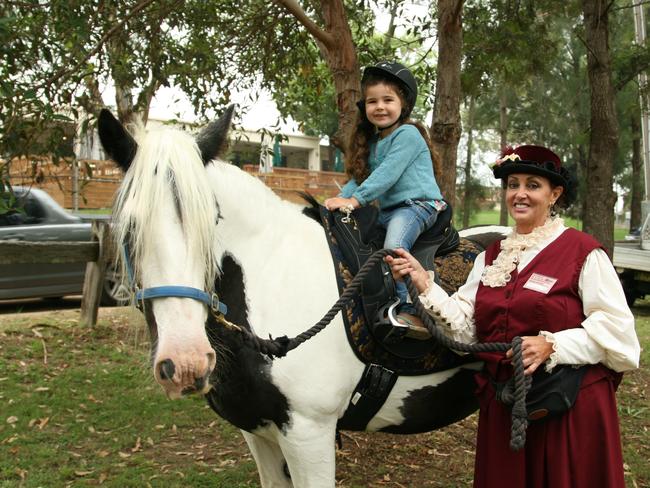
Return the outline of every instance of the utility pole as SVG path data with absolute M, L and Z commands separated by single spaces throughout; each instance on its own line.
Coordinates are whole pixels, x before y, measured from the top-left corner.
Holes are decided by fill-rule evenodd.
M 644 249 L 650 249 L 650 108 L 648 96 L 648 77 L 646 71 L 641 71 L 638 78 L 640 98 L 642 141 L 642 155 L 644 166 L 645 192 L 645 197 L 642 203 L 642 212 L 641 247 Z M 636 43 L 640 46 L 645 46 L 646 42 L 646 29 L 643 3 L 639 2 L 634 6 L 635 36 Z

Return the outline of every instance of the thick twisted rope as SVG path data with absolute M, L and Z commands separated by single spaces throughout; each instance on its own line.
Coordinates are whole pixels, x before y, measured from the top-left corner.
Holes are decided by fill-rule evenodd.
M 441 327 L 437 325 L 419 300 L 419 293 L 408 275 L 405 280 L 413 303 L 418 314 L 434 339 L 444 346 L 456 351 L 472 353 L 481 352 L 504 352 L 513 348 L 514 385 L 511 397 L 513 403 L 510 447 L 516 451 L 524 447 L 528 422 L 525 404 L 526 394 L 530 384 L 530 379 L 524 376 L 524 370 L 521 346 L 522 341 L 521 337 L 515 337 L 511 343 L 485 343 L 467 344 L 455 341 L 444 334 Z M 389 255 L 395 256 L 392 249 L 381 249 L 371 255 L 341 294 L 339 298 L 321 320 L 304 332 L 293 338 L 285 336 L 275 338 L 263 339 L 247 329 L 240 329 L 244 336 L 244 340 L 257 350 L 272 357 L 282 357 L 323 330 L 344 307 L 358 292 L 365 278 L 375 265 Z
M 421 319 L 434 339 L 444 346 L 456 351 L 473 353 L 480 352 L 505 352 L 512 348 L 513 352 L 512 362 L 514 371 L 513 377 L 514 389 L 510 401 L 513 405 L 511 413 L 511 433 L 510 446 L 512 450 L 517 451 L 524 447 L 528 422 L 525 401 L 527 392 L 530 386 L 530 379 L 524 375 L 524 369 L 522 351 L 522 338 L 518 336 L 514 338 L 511 343 L 483 343 L 467 344 L 456 341 L 446 336 L 441 327 L 436 324 L 431 316 L 424 308 L 419 298 L 419 293 L 409 276 L 405 276 L 405 282 L 418 315 Z M 447 326 L 451 325 L 447 321 Z

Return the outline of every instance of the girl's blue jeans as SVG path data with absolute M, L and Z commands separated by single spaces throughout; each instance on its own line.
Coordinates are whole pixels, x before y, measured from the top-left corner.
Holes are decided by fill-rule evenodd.
M 438 214 L 437 210 L 429 203 L 422 201 L 416 201 L 408 199 L 403 205 L 387 211 L 382 210 L 379 214 L 379 222 L 386 230 L 386 235 L 384 243 L 384 248 L 392 249 L 401 248 L 410 251 L 420 234 L 429 229 L 435 224 Z M 408 291 L 404 281 L 396 281 L 396 292 L 402 305 L 407 304 Z M 413 313 L 414 309 L 405 310 L 403 306 L 401 310 Z

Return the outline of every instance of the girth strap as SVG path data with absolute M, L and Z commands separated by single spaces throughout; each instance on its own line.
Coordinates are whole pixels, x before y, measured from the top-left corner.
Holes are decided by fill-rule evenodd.
M 393 371 L 376 364 L 371 363 L 366 365 L 365 369 L 359 382 L 356 387 L 344 416 L 338 421 L 337 428 L 346 430 L 359 431 L 364 431 L 368 423 L 382 407 L 396 382 L 399 375 Z

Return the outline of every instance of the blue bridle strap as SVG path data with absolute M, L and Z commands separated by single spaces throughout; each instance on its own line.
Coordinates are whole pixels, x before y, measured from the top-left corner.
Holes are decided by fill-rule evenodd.
M 136 289 L 135 297 L 137 302 L 148 299 L 173 297 L 180 298 L 190 298 L 202 302 L 215 312 L 225 316 L 228 310 L 226 305 L 220 301 L 216 293 L 208 293 L 200 289 L 191 287 L 174 285 L 165 285 L 141 289 Z M 133 287 L 134 283 L 133 269 L 130 260 L 128 245 L 125 241 L 122 247 L 123 258 L 125 262 L 130 286 Z
M 148 299 L 172 297 L 183 298 L 191 298 L 202 302 L 208 306 L 213 310 L 217 311 L 223 315 L 226 315 L 228 310 L 226 305 L 218 299 L 217 294 L 211 294 L 196 288 L 183 286 L 167 285 L 148 288 L 136 291 L 136 300 L 139 301 Z

